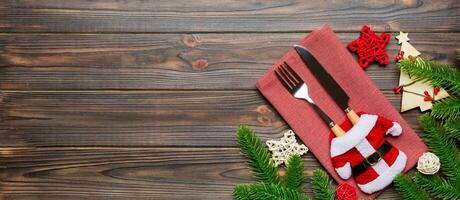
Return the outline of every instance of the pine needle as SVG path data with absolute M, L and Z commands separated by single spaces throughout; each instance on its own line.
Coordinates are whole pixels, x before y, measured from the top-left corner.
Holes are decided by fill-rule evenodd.
M 439 157 L 441 164 L 441 169 L 444 175 L 448 178 L 449 182 L 453 183 L 455 185 L 460 185 L 460 154 L 457 148 L 455 141 L 445 135 L 446 130 L 437 122 L 429 115 L 426 114 L 421 117 L 421 124 L 424 129 L 427 133 L 421 135 L 423 139 L 428 146 L 431 152 L 432 152 Z
M 447 90 L 456 94 L 460 94 L 460 74 L 457 70 L 446 65 L 441 64 L 436 62 L 427 60 L 419 59 L 415 62 L 413 62 L 409 59 L 405 59 L 400 61 L 399 65 L 400 65 L 401 70 L 416 78 L 416 79 L 424 82 L 428 82 L 435 86 L 441 87 Z
M 270 154 L 266 146 L 262 142 L 255 134 L 253 130 L 246 126 L 240 126 L 237 130 L 237 140 L 240 146 L 241 153 L 247 158 L 247 162 L 251 169 L 254 173 L 257 180 L 268 184 L 272 183 L 275 184 L 280 185 L 280 183 L 277 169 L 271 158 Z
M 331 186 L 332 182 L 329 178 L 328 174 L 324 171 L 319 169 L 317 169 L 313 171 L 312 182 L 312 186 L 314 195 L 316 199 L 325 200 L 334 200 L 335 198 L 335 194 L 334 190 L 330 189 L 330 184 Z
M 450 119 L 451 120 L 459 120 L 460 122 L 460 98 L 452 97 L 448 97 L 450 98 L 443 99 L 438 101 L 433 104 L 431 115 L 436 118 L 442 120 Z
M 256 183 L 254 184 L 244 184 L 236 186 L 233 192 L 233 196 L 238 200 L 249 200 L 247 199 L 256 200 L 309 200 L 306 196 L 294 189 L 283 187 L 278 186 L 280 185 L 272 184 L 266 184 Z
M 398 192 L 402 195 L 403 199 L 408 200 L 428 200 L 430 199 L 427 193 L 420 188 L 415 184 L 410 176 L 411 175 L 402 175 L 400 174 L 395 177 L 394 182 L 395 187 Z
M 458 120 L 447 120 L 444 124 L 445 130 L 446 128 L 446 135 L 447 135 L 452 138 L 456 140 L 460 140 L 460 121 Z
M 449 183 L 444 179 L 438 176 L 429 176 L 418 173 L 414 178 L 414 181 L 419 185 L 425 190 L 429 192 L 433 196 L 437 198 L 446 200 L 455 199 L 460 199 L 460 187 L 456 185 L 456 187 Z
M 298 155 L 294 155 L 289 158 L 286 168 L 285 185 L 288 188 L 296 190 L 301 193 L 303 193 L 303 186 L 302 186 L 305 176 L 304 178 L 303 167 L 303 162 L 300 156 Z

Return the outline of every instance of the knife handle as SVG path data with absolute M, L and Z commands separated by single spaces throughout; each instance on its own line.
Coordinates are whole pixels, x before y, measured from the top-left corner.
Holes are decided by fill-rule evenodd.
M 345 132 L 339 125 L 335 124 L 333 124 L 335 125 L 331 127 L 332 132 L 333 132 L 336 137 L 339 137 L 345 134 Z
M 355 125 L 359 120 L 359 116 L 352 110 L 348 108 L 345 111 L 348 118 L 353 125 Z

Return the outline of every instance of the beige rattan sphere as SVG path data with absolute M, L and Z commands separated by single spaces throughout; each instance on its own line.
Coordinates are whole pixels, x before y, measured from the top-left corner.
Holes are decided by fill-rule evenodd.
M 440 167 L 440 161 L 438 157 L 434 154 L 429 152 L 425 153 L 419 158 L 417 165 L 417 170 L 422 173 L 428 175 L 432 175 L 439 171 Z

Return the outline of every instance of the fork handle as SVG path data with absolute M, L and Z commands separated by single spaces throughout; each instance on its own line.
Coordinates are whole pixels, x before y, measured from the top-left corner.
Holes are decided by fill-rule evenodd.
M 344 134 L 345 132 L 339 125 L 335 124 L 335 122 L 326 114 L 314 103 L 307 101 L 310 105 L 320 116 L 323 120 L 329 126 L 336 137 L 338 137 Z

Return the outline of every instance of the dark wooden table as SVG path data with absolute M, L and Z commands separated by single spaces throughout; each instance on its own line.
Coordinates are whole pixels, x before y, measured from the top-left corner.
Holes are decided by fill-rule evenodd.
M 254 87 L 255 81 L 294 44 L 300 40 L 309 32 L 327 23 L 331 25 L 345 44 L 358 37 L 361 25 L 367 24 L 377 31 L 391 32 L 394 37 L 399 30 L 408 31 L 411 42 L 425 57 L 452 65 L 455 56 L 454 49 L 460 47 L 460 3 L 456 0 L 419 1 L 415 0 L 391 1 L 300 1 L 256 0 L 252 1 L 216 0 L 183 1 L 167 0 L 150 1 L 140 0 L 84 0 L 68 1 L 46 0 L 6 0 L 0 2 L 0 199 L 223 199 L 230 199 L 234 184 L 254 181 L 235 142 L 234 131 L 239 124 L 251 125 L 263 139 L 281 137 L 281 132 L 289 128 L 276 112 Z M 392 93 L 392 89 L 398 82 L 399 72 L 397 66 L 392 62 L 384 68 L 374 64 L 366 71 L 398 110 L 401 97 Z M 402 114 L 414 129 L 421 132 L 416 118 L 421 114 L 417 109 Z M 310 153 L 304 157 L 307 172 L 321 166 Z M 380 199 L 400 199 L 392 187 L 381 194 Z M 393 39 L 387 49 L 392 61 L 400 48 Z M 311 188 L 309 184 L 304 185 L 311 197 Z

